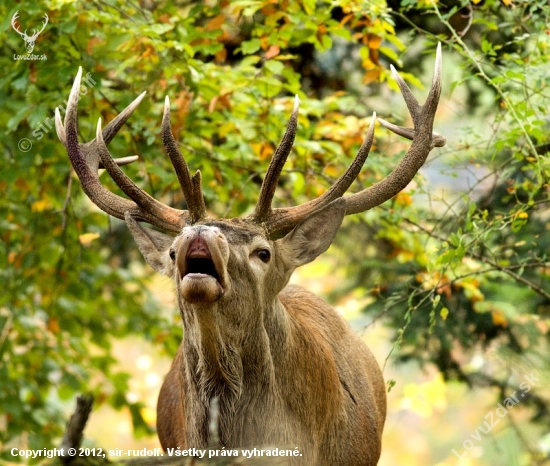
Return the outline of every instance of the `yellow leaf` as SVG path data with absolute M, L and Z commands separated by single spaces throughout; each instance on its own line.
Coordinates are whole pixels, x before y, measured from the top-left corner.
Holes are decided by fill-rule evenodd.
M 494 325 L 503 327 L 507 327 L 508 323 L 506 317 L 502 311 L 498 309 L 493 309 L 491 313 L 492 316 L 492 320 Z
M 218 131 L 219 136 L 223 138 L 227 136 L 229 134 L 235 131 L 235 126 L 233 123 L 229 122 L 227 123 L 223 123 L 219 128 L 219 133 Z
M 504 3 L 507 7 L 508 6 L 512 4 L 512 0 L 501 0 L 503 4 Z M 473 3 L 477 3 L 479 2 L 475 2 Z
M 373 34 L 369 34 L 368 37 L 368 45 L 370 49 L 377 49 L 381 46 L 382 39 L 381 37 Z
M 412 204 L 412 196 L 404 192 L 399 192 L 395 197 L 395 201 L 398 205 L 403 206 L 413 205 Z
M 60 328 L 58 320 L 54 317 L 51 317 L 48 322 L 47 327 L 49 331 L 55 334 L 59 333 L 60 332 Z
M 281 61 L 295 59 L 296 57 L 296 55 L 288 54 L 280 54 L 282 55 L 278 55 L 273 59 L 278 60 L 280 60 Z
M 395 30 L 393 26 L 389 23 L 385 21 L 382 21 L 381 24 L 383 28 L 383 29 L 392 34 L 395 34 Z
M 328 176 L 329 176 L 333 178 L 337 178 L 340 174 L 339 170 L 333 165 L 327 165 L 324 170 L 324 173 Z
M 252 143 L 251 145 L 253 149 L 253 150 L 257 155 L 260 160 L 265 160 L 271 157 L 274 151 L 273 147 L 269 143 L 265 142 L 260 142 L 262 143 Z
M 48 199 L 41 199 L 41 200 L 34 202 L 31 206 L 32 213 L 33 212 L 42 212 L 46 210 L 51 207 L 51 205 Z
M 466 279 L 459 282 L 458 285 L 463 288 L 464 291 L 467 298 L 474 302 L 478 302 L 484 300 L 485 297 L 479 288 L 480 284 L 479 280 L 475 279 Z
M 224 23 L 226 19 L 224 14 L 220 14 L 209 21 L 206 26 L 206 29 L 210 31 L 218 29 L 220 29 Z
M 448 308 L 444 307 L 443 307 L 440 312 L 441 319 L 445 321 L 446 320 L 449 313 L 449 312 Z
M 140 413 L 142 416 L 144 421 L 150 426 L 154 426 L 156 422 L 156 410 L 146 407 L 144 407 L 140 409 Z
M 79 236 L 79 240 L 82 245 L 86 245 L 90 243 L 94 240 L 100 237 L 98 236 L 101 236 L 97 233 L 86 233 Z
M 377 81 L 381 73 L 381 72 L 380 68 L 375 68 L 377 69 L 370 70 L 365 73 L 362 80 L 364 84 L 369 84 L 369 83 Z

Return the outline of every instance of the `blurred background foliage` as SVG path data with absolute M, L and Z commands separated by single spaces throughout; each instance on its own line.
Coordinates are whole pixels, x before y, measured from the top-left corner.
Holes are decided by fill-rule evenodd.
M 99 405 L 129 411 L 136 436 L 151 435 L 154 422 L 141 397 L 129 396 L 130 372 L 116 348 L 122 339 L 173 356 L 182 334 L 169 283 L 160 281 L 145 266 L 124 225 L 97 210 L 81 192 L 53 124 L 53 109 L 64 106 L 79 65 L 88 77 L 79 106 L 81 141 L 92 140 L 98 118 L 108 122 L 145 89 L 148 95 L 109 148 L 116 157 L 138 154 L 141 158 L 124 170 L 152 195 L 177 208 L 186 206 L 161 146 L 160 121 L 165 94 L 170 96 L 174 131 L 192 169 L 201 169 L 207 206 L 213 216 L 238 216 L 252 210 L 264 171 L 284 129 L 296 93 L 301 98 L 298 137 L 280 182 L 276 205 L 294 205 L 322 194 L 346 168 L 360 147 L 373 110 L 393 122 L 410 125 L 408 114 L 388 68 L 393 63 L 418 97 L 426 96 L 437 42 L 443 43 L 444 83 L 434 130 L 446 136 L 449 144 L 433 154 L 409 188 L 379 208 L 347 219 L 325 260 L 299 274 L 306 280 L 320 272 L 321 292 L 340 308 L 352 300 L 362 327 L 383 328 L 388 346 L 380 358 L 389 387 L 399 391 L 402 402 L 397 413 L 390 403 L 390 414 L 409 423 L 404 411 L 413 410 L 425 427 L 411 426 L 431 437 L 442 433 L 436 417 L 463 430 L 459 434 L 447 432 L 429 452 L 420 453 L 396 435 L 389 420 L 381 464 L 434 465 L 548 465 L 550 456 L 549 334 L 550 316 L 549 208 L 550 8 L 546 0 L 460 0 L 285 1 L 263 0 L 205 1 L 105 0 L 89 2 L 8 0 L 1 3 L 0 102 L 0 265 L 0 440 L 2 460 L 14 461 L 10 447 L 47 448 L 57 444 L 76 394 L 92 391 Z M 353 189 L 358 191 L 389 174 L 409 144 L 379 127 L 373 151 Z M 515 390 L 522 401 L 495 429 L 481 437 L 473 430 Z M 38 38 L 33 53 L 47 60 L 15 60 L 25 53 L 24 41 L 9 25 L 16 10 L 21 31 L 38 28 L 46 12 L 50 21 Z M 405 386 L 391 374 L 394 366 L 421 368 L 423 380 Z M 449 405 L 454 401 L 470 402 L 460 410 Z M 518 388 L 530 376 L 529 392 Z M 103 183 L 117 191 L 104 174 Z M 483 398 L 471 398 L 480 389 Z

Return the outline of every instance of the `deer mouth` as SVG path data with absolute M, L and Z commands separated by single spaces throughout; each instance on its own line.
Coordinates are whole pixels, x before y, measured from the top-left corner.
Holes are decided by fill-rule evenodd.
M 187 259 L 186 268 L 187 270 L 184 276 L 192 275 L 194 279 L 195 278 L 201 278 L 214 277 L 219 283 L 220 278 L 212 259 L 199 257 L 197 258 L 191 257 Z
M 178 262 L 181 280 L 180 285 L 180 290 L 184 299 L 190 303 L 212 302 L 221 298 L 225 293 L 225 289 L 223 277 L 224 264 L 221 257 L 216 254 L 216 247 L 213 255 L 205 238 L 200 235 L 191 240 L 181 258 Z

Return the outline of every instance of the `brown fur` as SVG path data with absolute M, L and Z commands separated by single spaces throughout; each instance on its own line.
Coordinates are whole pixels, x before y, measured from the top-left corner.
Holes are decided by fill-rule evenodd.
M 316 296 L 300 287 L 287 285 L 294 268 L 313 260 L 329 246 L 341 222 L 346 207 L 341 201 L 314 213 L 282 239 L 273 242 L 260 229 L 228 221 L 220 221 L 186 227 L 170 246 L 172 253 L 168 254 L 165 239 L 148 234 L 136 223 L 129 226 L 147 261 L 159 271 L 174 277 L 184 330 L 184 338 L 160 392 L 157 411 L 157 429 L 163 448 L 205 448 L 208 443 L 211 398 L 218 397 L 218 430 L 221 444 L 228 449 L 275 447 L 300 450 L 302 457 L 288 458 L 288 465 L 327 466 L 376 466 L 380 455 L 382 433 L 386 411 L 385 387 L 382 375 L 372 354 L 334 309 Z M 186 259 L 196 253 L 198 245 L 202 255 L 211 256 L 218 278 L 219 296 L 211 295 L 213 275 L 198 273 Z M 190 301 L 186 298 L 189 285 L 204 299 Z M 269 260 L 262 260 L 258 251 L 270 251 Z
M 376 464 L 380 453 L 380 441 L 386 413 L 385 388 L 377 364 L 369 350 L 351 330 L 348 325 L 331 307 L 314 295 L 297 286 L 288 286 L 280 293 L 281 311 L 288 313 L 286 318 L 290 334 L 284 339 L 276 335 L 271 339 L 270 374 L 266 378 L 264 399 L 254 399 L 255 406 L 247 408 L 247 416 L 238 420 L 243 429 L 236 443 L 228 442 L 227 447 L 269 445 L 282 442 L 289 448 L 298 447 L 304 456 L 289 464 L 339 465 L 371 466 Z M 164 448 L 191 447 L 185 436 L 184 401 L 185 385 L 181 390 L 179 375 L 185 370 L 182 345 L 159 394 L 158 415 L 158 434 Z M 249 387 L 244 378 L 241 396 L 247 401 L 253 398 L 254 387 Z M 275 392 L 283 399 L 279 404 L 272 403 Z M 206 437 L 199 446 L 205 447 Z M 229 435 L 221 431 L 222 439 Z M 297 373 L 306 378 L 305 383 Z

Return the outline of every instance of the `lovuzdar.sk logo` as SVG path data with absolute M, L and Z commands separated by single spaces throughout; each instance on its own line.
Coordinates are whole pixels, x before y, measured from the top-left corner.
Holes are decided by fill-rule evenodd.
M 44 54 L 40 55 L 36 55 L 32 53 L 34 49 L 35 44 L 38 37 L 42 32 L 45 28 L 48 23 L 49 19 L 48 15 L 44 13 L 44 20 L 42 26 L 40 30 L 34 29 L 33 34 L 29 36 L 27 33 L 27 29 L 22 33 L 20 27 L 17 23 L 19 18 L 18 11 L 16 11 L 12 18 L 11 23 L 13 28 L 24 40 L 27 53 L 26 55 L 18 55 L 14 54 L 14 60 L 46 60 L 47 56 Z

